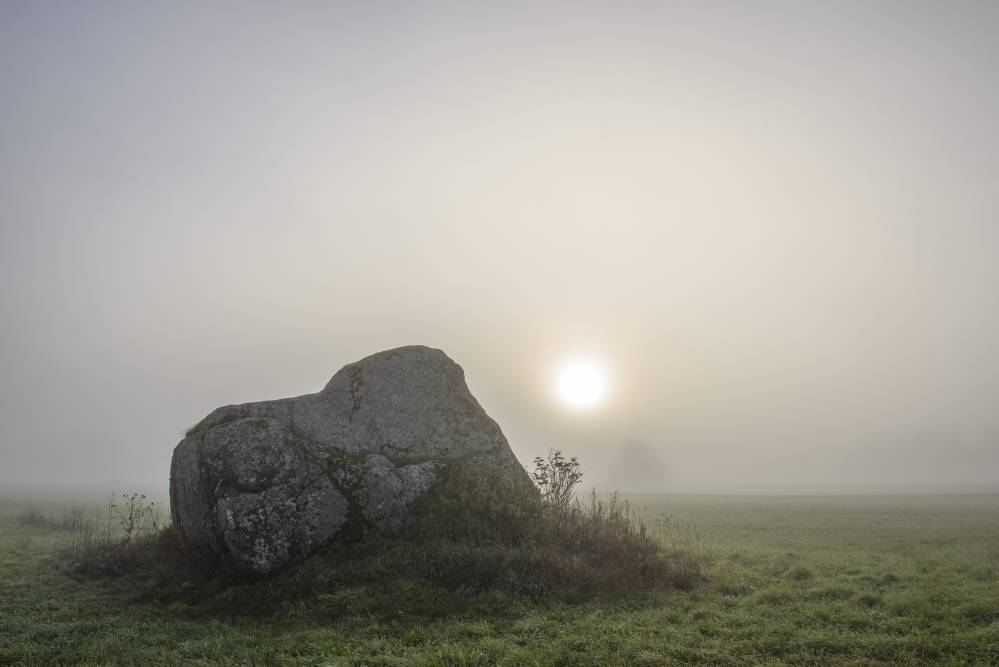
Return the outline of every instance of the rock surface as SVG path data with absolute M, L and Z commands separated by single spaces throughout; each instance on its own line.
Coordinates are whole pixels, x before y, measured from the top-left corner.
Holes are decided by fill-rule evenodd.
M 226 567 L 241 572 L 267 573 L 335 538 L 357 539 L 372 532 L 396 536 L 410 523 L 414 501 L 434 484 L 445 465 L 457 461 L 500 467 L 531 484 L 499 428 L 468 390 L 462 369 L 441 351 L 417 345 L 378 353 L 342 368 L 318 394 L 218 408 L 197 424 L 175 448 L 171 468 L 170 490 L 173 519 L 194 556 L 206 568 Z

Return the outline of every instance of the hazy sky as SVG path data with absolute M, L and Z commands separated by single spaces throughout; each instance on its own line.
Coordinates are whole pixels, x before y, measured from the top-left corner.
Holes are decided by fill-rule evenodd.
M 502 426 L 523 463 L 552 445 L 583 459 L 589 484 L 639 491 L 720 491 L 918 486 L 999 487 L 999 2 L 830 2 L 181 3 L 2 2 L 0 17 L 0 488 L 46 483 L 165 489 L 170 455 L 183 430 L 218 405 L 317 391 L 344 364 L 381 349 L 416 343 L 442 348 L 464 367 L 472 391 Z M 606 364 L 611 382 L 607 402 L 588 412 L 566 410 L 552 392 L 552 373 L 562 360 L 581 353 Z

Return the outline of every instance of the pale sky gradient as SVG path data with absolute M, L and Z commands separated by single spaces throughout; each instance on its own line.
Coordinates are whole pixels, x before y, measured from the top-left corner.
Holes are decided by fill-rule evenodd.
M 0 18 L 0 489 L 47 483 L 165 489 L 171 451 L 185 429 L 218 405 L 317 391 L 344 364 L 381 349 L 414 343 L 442 348 L 465 368 L 472 391 L 503 427 L 522 463 L 553 445 L 583 459 L 587 484 L 636 491 L 822 490 L 832 487 L 999 489 L 999 2 L 831 2 L 159 3 L 3 2 Z M 593 411 L 568 411 L 557 401 L 551 378 L 559 361 L 581 353 L 603 361 L 612 380 L 607 402 Z

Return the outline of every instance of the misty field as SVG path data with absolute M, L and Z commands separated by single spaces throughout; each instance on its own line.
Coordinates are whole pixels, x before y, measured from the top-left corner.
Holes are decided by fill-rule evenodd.
M 705 577 L 690 590 L 629 591 L 572 599 L 436 586 L 423 581 L 347 585 L 288 598 L 273 590 L 274 604 L 266 611 L 241 604 L 241 596 L 223 591 L 200 603 L 157 600 L 149 583 L 129 576 L 106 577 L 71 574 L 54 555 L 66 531 L 21 525 L 27 504 L 11 502 L 0 505 L 0 664 L 555 665 L 789 664 L 999 664 L 999 496 L 903 497 L 765 497 L 633 496 L 633 505 L 695 525 L 708 556 Z M 39 510 L 56 515 L 62 508 L 42 505 Z

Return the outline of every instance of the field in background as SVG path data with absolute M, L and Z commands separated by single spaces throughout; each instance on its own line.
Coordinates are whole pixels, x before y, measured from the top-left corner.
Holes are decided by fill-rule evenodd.
M 0 664 L 167 664 L 496 665 L 851 664 L 999 664 L 999 496 L 879 497 L 763 497 L 641 496 L 631 500 L 652 517 L 664 510 L 676 521 L 692 523 L 713 555 L 706 580 L 692 592 L 670 591 L 610 596 L 571 604 L 492 593 L 465 593 L 417 583 L 385 590 L 370 586 L 349 587 L 286 604 L 266 615 L 136 598 L 137 583 L 124 578 L 87 578 L 65 573 L 52 555 L 65 533 L 51 528 L 19 526 L 14 519 L 27 508 L 12 502 L 0 505 Z

